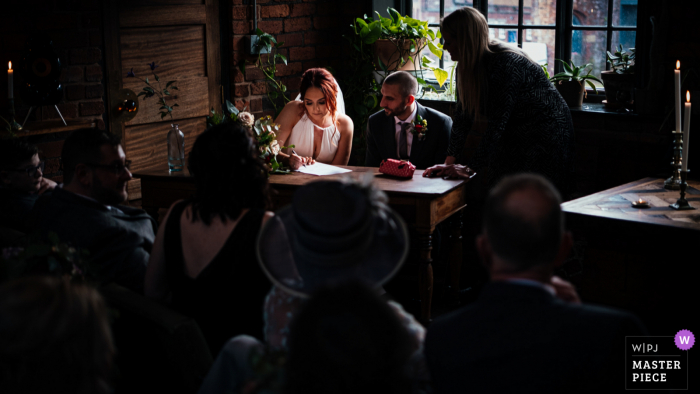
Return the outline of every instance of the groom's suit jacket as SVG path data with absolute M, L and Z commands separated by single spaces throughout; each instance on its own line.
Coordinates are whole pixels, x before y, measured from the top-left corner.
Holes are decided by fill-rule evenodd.
M 434 165 L 444 163 L 446 156 L 452 125 L 452 119 L 448 116 L 432 109 L 427 108 L 416 102 L 417 107 L 417 114 L 426 120 L 428 129 L 422 141 L 414 134 L 409 157 L 409 161 L 419 169 L 424 169 Z M 395 123 L 394 116 L 387 116 L 383 110 L 370 116 L 368 123 L 366 137 L 367 147 L 365 165 L 369 167 L 379 167 L 381 161 L 391 158 L 398 160 Z

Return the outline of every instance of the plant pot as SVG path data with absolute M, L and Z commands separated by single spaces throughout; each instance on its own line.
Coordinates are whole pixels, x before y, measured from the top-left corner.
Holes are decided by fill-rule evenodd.
M 585 83 L 578 81 L 560 81 L 555 85 L 560 94 L 564 99 L 567 104 L 570 108 L 582 107 L 582 104 L 585 92 Z
M 632 98 L 632 94 L 634 87 L 634 74 L 619 74 L 611 70 L 601 72 L 601 78 L 604 84 L 607 104 L 611 105 L 628 103 Z
M 415 70 L 420 67 L 420 60 L 418 57 L 421 51 L 417 51 L 412 54 L 410 52 L 411 40 L 407 39 L 397 40 L 379 39 L 373 45 L 374 59 L 379 58 L 389 71 L 404 71 Z M 426 42 L 426 38 L 416 40 L 416 50 L 422 48 Z M 402 52 L 406 54 L 403 57 L 404 62 L 403 66 L 400 66 L 399 55 L 399 48 L 403 48 Z M 377 63 L 376 68 L 378 70 L 381 69 Z

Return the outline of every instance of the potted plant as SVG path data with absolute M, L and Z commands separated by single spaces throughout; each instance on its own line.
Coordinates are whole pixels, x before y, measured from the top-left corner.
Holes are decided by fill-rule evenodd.
M 570 64 L 558 59 L 557 60 L 563 64 L 565 71 L 554 75 L 549 80 L 555 84 L 557 89 L 564 99 L 569 107 L 581 107 L 585 93 L 585 84 L 588 83 L 597 95 L 596 87 L 591 80 L 601 83 L 603 82 L 591 74 L 592 68 L 584 74 L 586 68 L 593 65 L 589 63 L 581 66 L 576 66 L 572 60 Z
M 634 86 L 635 48 L 629 48 L 629 52 L 623 50 L 622 44 L 614 54 L 607 50 L 607 62 L 611 64 L 612 70 L 605 71 L 601 72 L 601 77 L 604 83 L 607 105 L 612 106 L 620 106 L 631 100 Z
M 369 18 L 357 18 L 354 26 L 356 34 L 360 36 L 364 44 L 371 45 L 374 56 L 375 65 L 377 69 L 387 72 L 402 70 L 409 71 L 420 69 L 420 64 L 417 60 L 423 49 L 427 46 L 432 53 L 440 59 L 442 55 L 441 43 L 434 44 L 433 40 L 441 38 L 441 34 L 430 29 L 427 21 L 421 21 L 407 16 L 403 16 L 393 8 L 388 8 L 389 18 L 382 17 L 377 11 L 377 20 Z

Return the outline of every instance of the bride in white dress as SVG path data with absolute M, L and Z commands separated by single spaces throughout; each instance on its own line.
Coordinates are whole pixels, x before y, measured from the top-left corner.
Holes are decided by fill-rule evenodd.
M 292 169 L 297 169 L 303 165 L 313 164 L 316 160 L 322 163 L 337 165 L 348 165 L 352 143 L 353 129 L 353 122 L 344 112 L 344 104 L 341 91 L 333 76 L 327 70 L 320 68 L 312 68 L 303 73 L 300 88 L 300 94 L 295 101 L 288 102 L 274 122 L 281 125 L 276 137 L 283 146 L 295 145 L 294 152 L 290 149 L 280 155 L 282 160 L 287 161 Z

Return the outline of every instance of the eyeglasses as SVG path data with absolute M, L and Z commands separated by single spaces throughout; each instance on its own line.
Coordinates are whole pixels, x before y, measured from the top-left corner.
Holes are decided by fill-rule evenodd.
M 31 166 L 26 168 L 20 169 L 8 169 L 8 171 L 19 172 L 26 172 L 27 175 L 31 177 L 35 176 L 38 170 L 42 170 L 41 171 L 43 175 L 45 167 L 45 162 L 41 161 L 38 166 L 35 167 Z
M 119 163 L 111 164 L 99 164 L 87 163 L 85 164 L 94 167 L 99 168 L 103 168 L 113 173 L 118 176 L 122 175 L 126 170 L 129 170 L 132 162 L 131 160 L 126 160 L 124 164 Z

